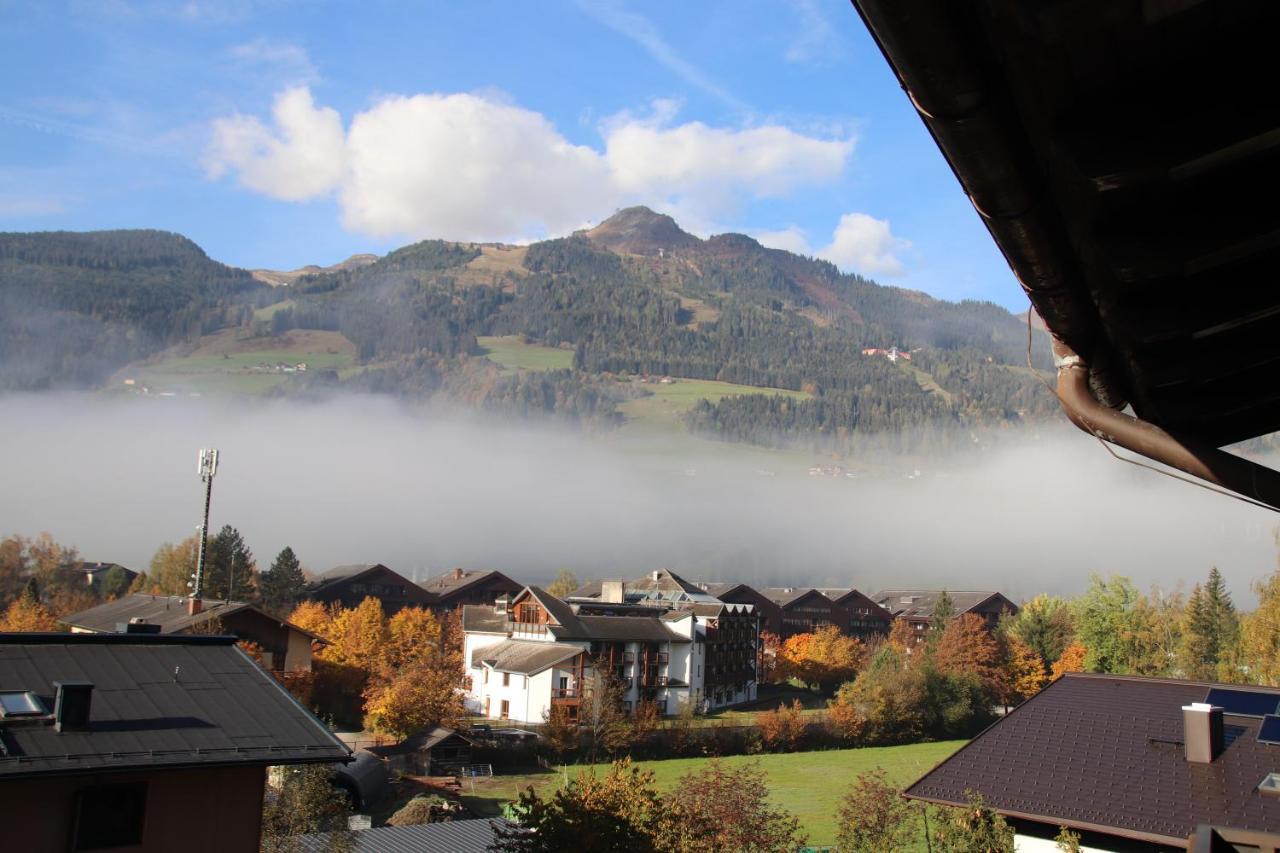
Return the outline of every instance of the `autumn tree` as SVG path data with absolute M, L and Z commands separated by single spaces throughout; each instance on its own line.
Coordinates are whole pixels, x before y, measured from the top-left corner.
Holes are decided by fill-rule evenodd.
M 8 536 L 0 540 L 0 602 L 10 602 L 19 595 L 23 587 L 27 570 L 26 540 L 20 536 Z
M 1000 699 L 1006 706 L 1018 704 L 1030 698 L 1040 691 L 1048 680 L 1044 662 L 1036 652 L 1019 637 L 1013 634 L 1007 634 L 1004 639 L 1002 661 L 1000 672 Z
M 26 543 L 27 570 L 35 580 L 42 596 L 49 596 L 56 589 L 68 580 L 62 570 L 68 565 L 80 561 L 78 551 L 73 547 L 61 545 L 55 541 L 50 533 L 43 532 Z
M 1055 680 L 1068 672 L 1085 672 L 1088 656 L 1088 651 L 1086 647 L 1078 643 L 1073 642 L 1064 649 L 1063 653 L 1051 668 L 1051 679 Z
M 1280 686 L 1280 569 L 1263 580 L 1254 583 L 1253 590 L 1258 600 L 1257 608 L 1241 620 L 1240 637 L 1240 660 L 1248 669 L 1250 680 L 1263 685 Z
M 579 588 L 580 584 L 574 574 L 568 568 L 561 568 L 555 578 L 548 586 L 546 590 L 550 595 L 559 598 L 564 598 Z
M 794 751 L 799 748 L 807 732 L 807 725 L 800 700 L 796 699 L 791 705 L 780 704 L 776 710 L 756 713 L 755 722 L 760 731 L 763 745 L 767 751 Z
M 1000 682 L 1000 656 L 998 644 L 981 616 L 973 613 L 965 613 L 949 620 L 938 639 L 933 661 L 938 670 L 944 673 L 967 674 L 975 677 L 995 695 Z
M 266 786 L 262 813 L 262 852 L 271 853 L 300 853 L 313 848 L 302 846 L 299 836 L 322 832 L 329 834 L 325 850 L 334 853 L 346 853 L 355 849 L 354 838 L 348 828 L 351 805 L 347 795 L 331 783 L 332 770 L 326 765 L 281 766 L 278 786 Z
M 662 798 L 656 834 L 656 849 L 673 853 L 694 853 L 732 850 L 789 853 L 804 845 L 805 839 L 798 820 L 787 812 L 772 806 L 768 801 L 769 786 L 767 776 L 756 762 L 730 769 L 717 759 L 711 759 L 704 767 L 681 778 L 670 794 Z
M 306 581 L 300 563 L 291 547 L 287 546 L 279 552 L 267 572 L 262 573 L 259 580 L 260 596 L 264 609 L 274 614 L 289 613 L 305 595 Z
M 496 840 L 491 849 L 505 853 L 559 853 L 570 850 L 628 853 L 650 853 L 657 850 L 656 831 L 661 806 L 651 772 L 634 767 L 628 758 L 613 763 L 607 775 L 599 778 L 592 769 L 582 773 L 547 799 L 542 799 L 530 785 L 513 808 L 519 814 L 520 826 L 495 829 Z
M 50 611 L 37 599 L 32 591 L 28 589 L 12 601 L 0 617 L 0 632 L 45 632 L 62 630 L 62 626 Z
M 109 601 L 125 595 L 131 586 L 131 581 L 121 566 L 115 565 L 106 571 L 98 591 L 103 599 Z
M 911 623 L 906 619 L 900 617 L 893 619 L 890 631 L 886 638 L 886 642 L 904 652 L 910 651 L 916 644 L 916 633 Z
M 464 713 L 459 673 L 422 663 L 398 671 L 389 680 L 377 679 L 365 691 L 366 726 L 372 730 L 391 734 L 403 738 L 420 731 L 442 725 L 454 726 Z
M 325 637 L 331 642 L 321 651 L 321 657 L 332 662 L 357 667 L 371 674 L 383 672 L 390 639 L 389 627 L 380 601 L 370 596 L 365 598 L 356 608 L 336 610 L 329 636 Z
M 431 611 L 420 607 L 404 607 L 387 621 L 387 644 L 384 650 L 382 668 L 394 672 L 421 664 L 441 665 L 444 653 L 441 623 Z
M 1017 614 L 1002 621 L 1002 628 L 1007 635 L 1014 636 L 1031 649 L 1050 667 L 1070 643 L 1074 633 L 1070 609 L 1066 601 L 1055 596 L 1039 595 L 1024 604 Z
M 331 640 L 334 632 L 334 613 L 331 608 L 320 602 L 308 601 L 298 604 L 289 614 L 286 620 L 305 631 L 327 640 Z
M 845 635 L 834 625 L 824 625 L 811 633 L 799 634 L 790 637 L 783 645 L 779 655 L 779 667 L 786 676 L 817 687 L 821 692 L 829 694 L 840 684 L 855 678 L 861 661 L 863 646 L 859 640 Z
M 1015 831 L 980 795 L 967 792 L 970 800 L 966 806 L 942 808 L 940 814 L 940 820 L 935 821 L 934 839 L 938 849 L 952 853 L 1015 853 Z
M 191 590 L 188 585 L 195 573 L 198 558 L 199 542 L 199 535 L 193 535 L 176 544 L 166 542 L 159 547 L 151 560 L 147 574 L 150 590 L 160 594 L 182 596 L 188 595 Z
M 841 801 L 837 816 L 837 848 L 850 853 L 877 853 L 909 847 L 914 838 L 914 830 L 910 823 L 912 809 L 896 787 L 888 783 L 884 769 L 877 768 L 859 776 Z
M 761 630 L 759 637 L 759 682 L 770 684 L 785 680 L 780 657 L 782 646 L 782 641 L 778 634 L 769 631 Z
M 578 722 L 571 717 L 567 705 L 553 703 L 549 709 L 543 711 L 543 724 L 540 734 L 543 741 L 549 745 L 557 757 L 561 759 L 578 746 L 579 732 Z

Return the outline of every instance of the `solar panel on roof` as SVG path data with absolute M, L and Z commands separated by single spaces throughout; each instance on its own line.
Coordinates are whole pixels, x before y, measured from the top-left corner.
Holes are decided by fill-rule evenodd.
M 1280 716 L 1274 715 L 1264 715 L 1263 720 L 1256 739 L 1260 742 L 1275 744 L 1280 744 Z
M 1276 714 L 1280 703 L 1280 696 L 1274 693 L 1224 688 L 1211 688 L 1203 702 L 1223 708 L 1226 714 L 1263 717 Z

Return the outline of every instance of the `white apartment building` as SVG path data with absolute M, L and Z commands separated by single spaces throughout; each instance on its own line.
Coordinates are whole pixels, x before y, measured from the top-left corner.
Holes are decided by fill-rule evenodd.
M 527 587 L 512 600 L 499 599 L 493 607 L 474 605 L 463 608 L 464 658 L 470 680 L 466 703 L 470 712 L 493 719 L 529 723 L 543 723 L 553 705 L 563 705 L 575 719 L 581 704 L 584 680 L 595 665 L 606 669 L 624 685 L 623 705 L 628 711 L 641 702 L 654 702 L 663 714 L 676 714 L 686 701 L 699 708 L 715 708 L 752 700 L 756 695 L 756 619 L 750 605 L 705 602 L 673 608 L 619 606 L 627 615 L 590 615 L 591 606 L 577 608 L 535 587 Z

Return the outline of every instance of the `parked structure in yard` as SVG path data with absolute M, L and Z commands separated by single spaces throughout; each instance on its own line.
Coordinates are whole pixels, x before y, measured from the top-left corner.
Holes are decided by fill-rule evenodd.
M 335 604 L 345 608 L 355 608 L 367 597 L 374 597 L 381 602 L 385 613 L 392 615 L 407 606 L 429 607 L 433 600 L 433 596 L 411 580 L 381 564 L 356 564 L 336 567 L 319 576 L 308 588 L 306 594 L 307 599 L 328 605 Z
M 917 644 L 923 642 L 934 613 L 934 609 L 944 590 L 881 590 L 870 597 L 890 613 L 893 619 L 904 619 L 910 624 Z M 951 600 L 955 617 L 965 613 L 974 613 L 984 618 L 993 629 L 1003 613 L 1014 615 L 1019 611 L 1019 607 L 1001 593 L 992 591 L 945 591 Z
M 0 814 L 4 819 L 3 849 L 17 851 L 110 850 L 245 853 L 259 849 L 265 779 L 267 766 L 349 761 L 349 750 L 227 637 L 130 634 L 10 634 L 0 634 Z
M 1081 850 L 1120 851 L 1184 849 L 1276 851 L 1280 841 L 1280 689 L 1171 680 L 1069 673 L 1031 698 L 909 787 L 906 797 L 946 805 L 965 805 L 972 790 L 1016 827 L 1019 851 L 1055 851 L 1053 839 L 1064 826 L 1081 833 Z
M 312 644 L 320 640 L 317 636 L 245 602 L 196 599 L 162 595 L 134 594 L 114 600 L 61 619 L 75 633 L 111 633 L 189 635 L 196 634 L 228 634 L 260 646 L 264 653 L 263 664 L 270 669 L 285 672 L 310 671 L 312 666 Z
M 422 582 L 421 587 L 431 596 L 429 606 L 438 613 L 450 612 L 469 604 L 490 604 L 501 595 L 515 596 L 525 587 L 500 572 L 492 570 L 467 570 L 456 568 Z
M 527 587 L 512 599 L 501 598 L 493 605 L 463 608 L 464 658 L 471 681 L 467 699 L 468 710 L 489 718 L 539 723 L 555 704 L 564 706 L 571 718 L 576 718 L 595 675 L 615 678 L 622 684 L 624 708 L 630 710 L 640 703 L 655 703 L 663 714 L 676 714 L 683 703 L 692 702 L 695 707 L 718 708 L 756 698 L 757 618 L 749 605 L 724 604 L 675 576 L 659 579 L 676 600 L 666 600 L 655 586 L 645 592 L 651 596 L 627 602 L 623 582 L 607 582 L 602 599 L 559 600 L 537 587 Z

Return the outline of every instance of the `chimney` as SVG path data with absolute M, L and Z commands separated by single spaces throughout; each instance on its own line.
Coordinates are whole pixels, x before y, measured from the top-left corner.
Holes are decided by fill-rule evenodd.
M 453 580 L 462 580 L 465 574 L 464 570 L 459 567 L 453 570 Z
M 193 616 L 203 611 L 202 599 L 194 597 L 190 597 L 187 601 L 186 609 L 189 616 Z
M 1196 763 L 1212 763 L 1222 752 L 1224 743 L 1223 708 L 1205 703 L 1194 703 L 1182 707 L 1184 726 L 1184 744 L 1186 761 Z
M 87 681 L 70 680 L 54 682 L 56 693 L 54 717 L 57 732 L 72 731 L 87 731 L 89 727 L 91 701 L 94 684 Z
M 610 580 L 602 582 L 601 589 L 601 603 L 623 603 L 624 597 L 625 583 L 620 580 Z

